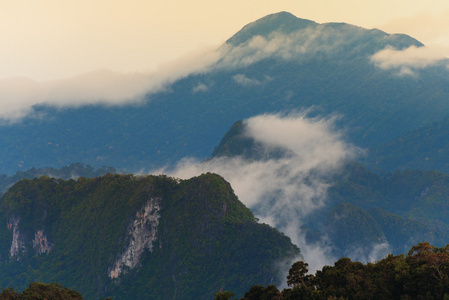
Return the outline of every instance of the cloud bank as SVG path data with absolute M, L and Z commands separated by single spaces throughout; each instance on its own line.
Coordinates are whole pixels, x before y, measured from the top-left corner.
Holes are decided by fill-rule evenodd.
M 109 71 L 98 71 L 64 79 L 38 82 L 27 78 L 12 78 L 1 80 L 0 83 L 0 118 L 5 119 L 14 120 L 19 119 L 33 112 L 32 105 L 44 104 L 59 107 L 71 106 L 73 107 L 91 104 L 121 104 L 124 98 L 130 101 L 136 101 L 142 97 L 146 93 L 148 86 L 154 84 L 149 76 L 142 74 L 125 74 Z
M 283 149 L 288 154 L 274 158 L 268 158 L 256 161 L 247 160 L 241 157 L 219 157 L 203 162 L 199 162 L 193 159 L 184 159 L 172 170 L 163 169 L 150 172 L 158 174 L 163 173 L 172 176 L 185 179 L 207 172 L 213 172 L 222 175 L 232 186 L 236 194 L 242 202 L 254 212 L 261 222 L 267 223 L 277 228 L 291 238 L 293 243 L 299 246 L 312 271 L 316 270 L 327 264 L 333 263 L 334 258 L 329 255 L 330 249 L 323 243 L 312 245 L 306 244 L 304 235 L 300 230 L 302 223 L 302 218 L 326 204 L 327 190 L 330 185 L 329 176 L 338 172 L 344 161 L 350 159 L 359 154 L 360 150 L 344 142 L 341 133 L 335 130 L 334 126 L 335 118 L 306 118 L 305 114 L 298 113 L 287 115 L 272 114 L 254 117 L 244 121 L 246 135 L 262 145 L 264 150 L 268 153 L 275 149 Z
M 266 37 L 255 36 L 243 43 L 236 46 L 225 44 L 220 47 L 206 47 L 189 53 L 171 62 L 160 65 L 157 70 L 151 72 L 131 73 L 103 70 L 57 80 L 37 81 L 24 78 L 12 78 L 0 80 L 0 119 L 14 121 L 33 114 L 33 105 L 49 105 L 60 108 L 87 105 L 121 105 L 141 102 L 146 95 L 168 89 L 173 82 L 189 75 L 224 70 L 231 70 L 244 67 L 268 58 L 302 62 L 315 55 L 334 55 L 352 57 L 351 51 L 359 51 L 354 45 L 358 43 L 360 37 L 366 34 L 366 30 L 355 26 L 340 24 L 318 24 L 287 34 L 275 31 Z M 420 47 L 412 47 L 403 51 L 387 48 L 370 57 L 374 64 L 383 69 L 397 68 L 401 75 L 412 74 L 414 70 L 434 64 L 445 58 L 441 51 Z M 235 74 L 232 78 L 236 84 L 246 87 L 253 87 L 263 84 L 270 78 L 258 79 L 249 77 L 244 74 Z M 211 87 L 201 82 L 192 87 L 191 93 L 207 92 Z
M 309 55 L 314 55 L 319 53 L 327 55 L 341 51 L 343 46 L 351 43 L 365 33 L 364 29 L 349 25 L 341 25 L 341 27 L 335 28 L 327 24 L 318 24 L 318 25 L 305 28 L 286 34 L 276 31 L 265 37 L 259 36 L 255 36 L 240 45 L 234 46 L 227 44 L 220 47 L 221 58 L 213 68 L 233 68 L 247 66 L 267 58 L 273 58 L 287 60 L 303 61 L 308 59 Z
M 389 69 L 398 70 L 398 75 L 415 75 L 415 71 L 435 65 L 445 61 L 447 65 L 447 58 L 446 53 L 449 53 L 447 49 L 439 48 L 432 48 L 412 46 L 404 50 L 399 50 L 389 47 L 376 53 L 371 57 L 371 61 L 379 68 L 387 70 Z
M 101 70 L 62 79 L 41 81 L 36 81 L 29 78 L 7 78 L 0 81 L 0 119 L 11 122 L 15 122 L 27 116 L 33 115 L 35 105 L 48 105 L 61 108 L 68 107 L 76 107 L 86 105 L 122 105 L 141 102 L 146 95 L 162 91 L 175 81 L 190 74 L 201 71 L 207 66 L 217 61 L 219 57 L 219 53 L 208 48 L 189 53 L 169 63 L 163 64 L 154 72 L 126 73 L 108 70 Z
M 61 108 L 66 107 L 75 107 L 83 105 L 119 105 L 140 102 L 146 95 L 158 92 L 168 88 L 175 81 L 191 74 L 204 73 L 220 70 L 226 70 L 244 67 L 267 58 L 301 61 L 307 59 L 307 54 L 328 53 L 338 50 L 342 43 L 349 43 L 364 31 L 348 24 L 351 34 L 324 24 L 290 33 L 286 35 L 275 31 L 267 37 L 256 36 L 238 46 L 232 46 L 226 43 L 220 47 L 205 47 L 189 53 L 171 62 L 160 65 L 157 70 L 151 72 L 127 73 L 107 70 L 97 71 L 57 80 L 37 81 L 25 78 L 11 78 L 0 80 L 0 119 L 14 121 L 33 114 L 33 105 L 49 105 Z M 250 78 L 243 74 L 237 74 L 232 78 L 237 84 L 247 87 L 261 85 L 262 81 L 254 78 Z M 193 93 L 204 92 L 209 88 L 203 83 L 191 88 Z

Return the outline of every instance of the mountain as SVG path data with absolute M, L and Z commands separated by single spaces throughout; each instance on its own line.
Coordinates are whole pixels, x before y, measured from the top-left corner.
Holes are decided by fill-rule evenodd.
M 362 251 L 367 252 L 371 249 L 373 242 L 385 243 L 387 241 L 380 227 L 372 216 L 363 209 L 349 203 L 342 203 L 335 206 L 328 215 L 325 226 L 326 234 L 331 237 L 334 244 L 337 249 L 344 249 L 345 255 L 351 252 L 364 247 L 368 247 L 369 248 Z
M 327 186 L 324 204 L 302 216 L 300 227 L 295 229 L 299 232 L 303 232 L 307 243 L 323 243 L 330 248 L 334 257 L 348 257 L 366 260 L 375 245 L 384 245 L 391 252 L 402 253 L 415 244 L 425 240 L 443 247 L 449 239 L 449 220 L 448 215 L 449 189 L 449 175 L 438 171 L 414 170 L 375 173 L 357 162 L 345 161 L 337 171 L 321 179 Z M 275 160 L 292 154 L 273 147 L 269 152 L 261 143 L 248 135 L 246 122 L 238 121 L 233 125 L 213 152 L 211 159 L 218 159 L 240 157 L 247 161 Z M 312 173 L 297 185 L 314 179 Z
M 8 190 L 13 184 L 21 180 L 26 178 L 31 179 L 39 177 L 44 176 L 68 180 L 69 179 L 76 179 L 80 177 L 90 178 L 105 175 L 109 173 L 112 174 L 119 173 L 113 168 L 104 166 L 96 170 L 90 165 L 85 166 L 81 163 L 74 163 L 67 166 L 64 166 L 60 168 L 53 168 L 49 167 L 36 169 L 37 168 L 32 168 L 28 170 L 24 171 L 18 171 L 13 175 L 9 176 L 5 174 L 0 175 L 0 194 L 2 194 Z
M 235 121 L 270 112 L 286 112 L 308 110 L 310 116 L 323 115 L 340 115 L 337 126 L 347 131 L 347 139 L 358 146 L 372 148 L 405 134 L 411 130 L 439 121 L 449 116 L 448 89 L 449 75 L 444 61 L 422 69 L 408 69 L 408 75 L 400 74 L 401 68 L 383 69 L 372 59 L 373 55 L 386 48 L 399 50 L 411 47 L 424 47 L 420 42 L 406 35 L 386 33 L 376 29 L 366 29 L 343 23 L 318 23 L 298 18 L 286 12 L 281 12 L 263 18 L 247 25 L 216 50 L 218 57 L 217 61 L 174 82 L 161 92 L 149 94 L 142 103 L 117 106 L 95 105 L 68 108 L 43 105 L 34 106 L 34 114 L 18 122 L 3 122 L 0 128 L 0 155 L 6 158 L 0 164 L 0 172 L 10 174 L 29 168 L 59 167 L 77 162 L 91 165 L 96 168 L 106 165 L 130 172 L 135 172 L 173 164 L 185 157 L 206 158 Z
M 211 299 L 220 288 L 232 289 L 238 295 L 254 284 L 267 284 L 281 280 L 281 268 L 288 268 L 290 260 L 299 255 L 299 249 L 290 243 L 290 239 L 267 225 L 257 223 L 252 213 L 238 200 L 229 184 L 220 176 L 209 173 L 185 181 L 162 176 L 107 175 L 90 179 L 66 180 L 43 177 L 31 180 L 25 179 L 12 186 L 0 200 L 0 217 L 4 225 L 0 229 L 0 286 L 24 289 L 31 282 L 57 282 L 77 290 L 87 299 L 109 296 L 115 299 Z
M 264 38 L 269 38 L 269 35 L 275 32 L 288 35 L 302 29 L 313 28 L 319 25 L 312 21 L 298 18 L 287 12 L 280 12 L 275 14 L 271 14 L 264 17 L 243 27 L 239 32 L 226 41 L 226 43 L 236 47 L 248 42 L 255 36 L 260 36 Z
M 449 220 L 446 216 L 449 197 L 449 175 L 436 171 L 421 171 L 417 170 L 389 173 L 378 175 L 357 164 L 351 164 L 343 171 L 341 180 L 336 180 L 334 185 L 329 188 L 329 207 L 347 202 L 362 209 L 373 219 L 369 222 L 360 222 L 358 226 L 363 229 L 362 223 L 380 229 L 381 234 L 394 253 L 402 253 L 415 244 L 421 241 L 430 241 L 439 246 L 444 246 L 449 238 Z M 357 227 L 353 227 L 353 230 L 348 230 L 344 233 L 349 237 L 356 237 Z M 356 222 L 351 218 L 349 222 Z M 341 241 L 336 241 L 337 246 Z
M 447 159 L 449 151 L 449 117 L 432 124 L 408 131 L 407 133 L 387 142 L 378 145 L 370 149 L 369 154 L 363 161 L 366 165 L 376 170 L 385 170 L 389 171 L 396 170 L 416 169 L 439 170 L 449 174 L 449 163 Z

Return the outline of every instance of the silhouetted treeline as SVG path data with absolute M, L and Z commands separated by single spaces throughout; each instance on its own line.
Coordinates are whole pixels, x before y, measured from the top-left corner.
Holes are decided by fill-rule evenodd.
M 325 266 L 314 275 L 307 275 L 307 264 L 301 261 L 294 264 L 290 270 L 287 280 L 289 287 L 281 291 L 274 285 L 264 286 L 253 285 L 241 300 L 304 299 L 425 299 L 449 299 L 449 245 L 439 248 L 433 246 L 425 242 L 412 247 L 408 254 L 395 256 L 391 254 L 378 262 L 364 264 L 352 261 L 348 258 L 341 258 L 332 266 Z M 218 292 L 215 299 L 230 299 L 231 292 Z
M 12 300 L 33 299 L 37 300 L 42 299 L 77 300 L 81 300 L 84 298 L 78 292 L 62 286 L 62 285 L 55 283 L 48 284 L 36 282 L 32 282 L 22 293 L 17 292 L 12 288 L 3 289 L 0 295 L 0 300 Z

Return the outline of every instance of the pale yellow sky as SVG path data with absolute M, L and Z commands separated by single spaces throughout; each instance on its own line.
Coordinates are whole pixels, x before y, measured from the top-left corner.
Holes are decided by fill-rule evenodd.
M 23 76 L 39 80 L 54 79 L 78 74 L 100 69 L 107 69 L 126 72 L 141 72 L 155 69 L 158 64 L 174 59 L 187 52 L 206 46 L 219 45 L 246 24 L 268 14 L 283 11 L 288 11 L 299 17 L 321 22 L 346 22 L 368 28 L 378 27 L 389 32 L 403 32 L 411 35 L 430 46 L 449 48 L 449 1 L 445 0 L 284 0 L 271 1 L 259 0 L 229 0 L 225 1 L 197 0 L 184 1 L 178 0 L 155 1 L 146 0 L 0 0 L 0 78 Z

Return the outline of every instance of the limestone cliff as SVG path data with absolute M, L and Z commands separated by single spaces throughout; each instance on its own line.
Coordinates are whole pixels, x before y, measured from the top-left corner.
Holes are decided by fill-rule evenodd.
M 159 214 L 161 198 L 155 197 L 149 200 L 136 214 L 136 217 L 128 227 L 128 245 L 126 249 L 118 258 L 109 274 L 109 278 L 117 278 L 124 271 L 123 267 L 127 267 L 133 270 L 139 262 L 143 253 L 147 248 L 151 253 L 153 249 L 153 243 L 157 237 L 157 231 L 159 222 L 160 214 Z

